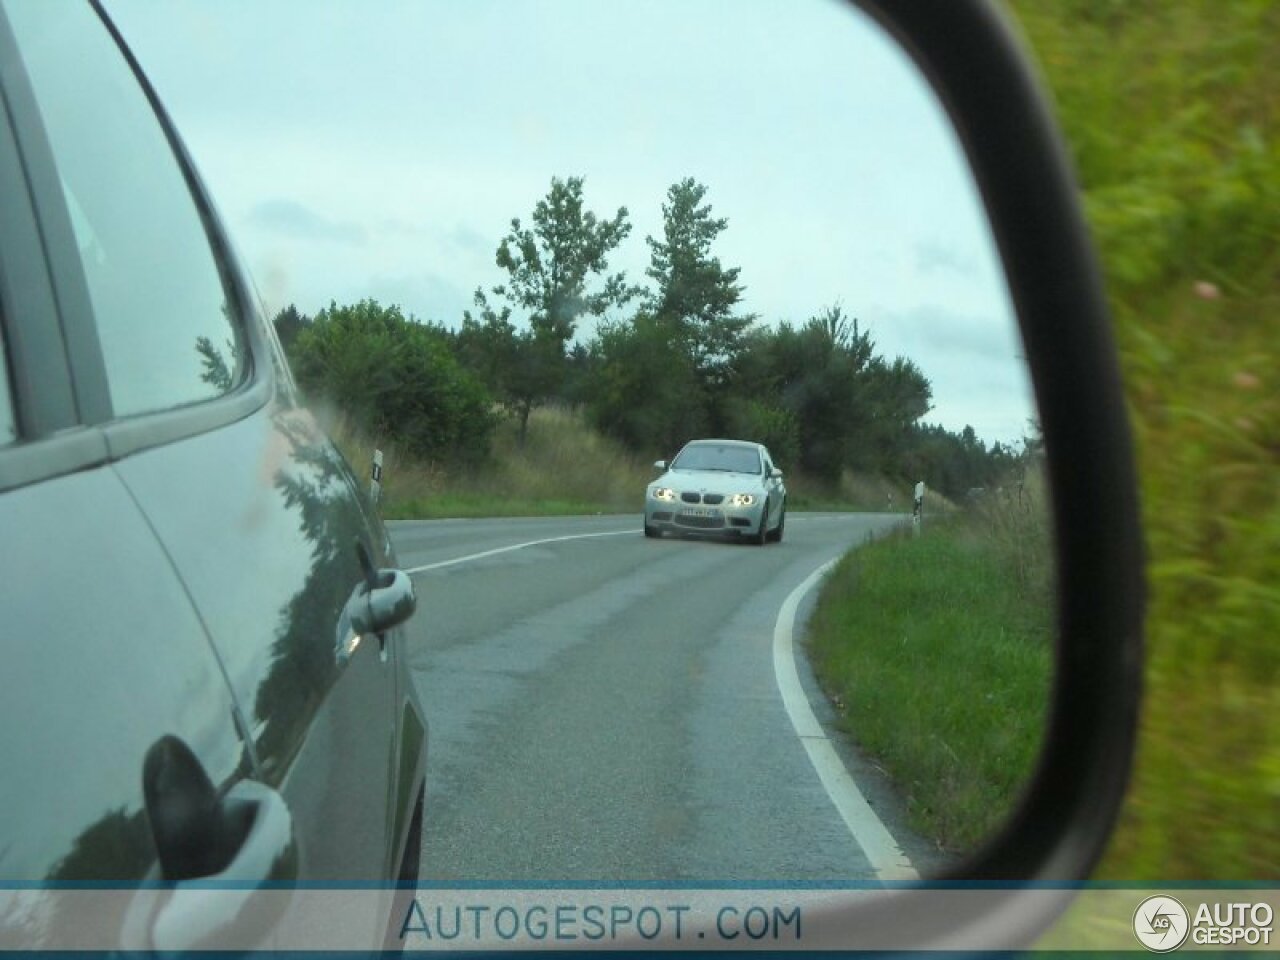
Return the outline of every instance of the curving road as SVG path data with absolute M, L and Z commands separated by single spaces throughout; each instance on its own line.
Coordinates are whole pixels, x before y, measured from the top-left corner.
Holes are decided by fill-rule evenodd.
M 794 657 L 798 679 L 789 709 L 777 676 L 792 660 L 783 646 L 792 618 L 778 616 L 789 596 L 799 604 L 798 632 L 817 590 L 797 590 L 820 566 L 903 521 L 899 514 L 790 514 L 784 543 L 762 547 L 693 539 L 644 539 L 639 516 L 400 522 L 389 525 L 402 567 L 413 572 L 420 608 L 409 628 L 408 659 L 431 725 L 421 875 L 422 882 L 491 881 L 523 883 L 676 882 L 717 883 L 875 880 L 930 871 L 932 852 L 905 828 L 894 796 L 872 768 L 830 732 L 830 713 L 801 653 Z M 795 717 L 811 708 L 831 740 Z

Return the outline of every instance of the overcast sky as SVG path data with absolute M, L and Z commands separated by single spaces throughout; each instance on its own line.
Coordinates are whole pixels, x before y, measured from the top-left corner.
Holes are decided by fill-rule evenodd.
M 646 281 L 647 235 L 660 235 L 666 189 L 688 175 L 706 184 L 713 213 L 729 221 L 712 252 L 741 271 L 745 309 L 767 322 L 800 322 L 835 301 L 870 330 L 881 354 L 910 356 L 933 382 L 934 410 L 924 419 L 957 430 L 970 423 L 984 440 L 1018 441 L 1033 410 L 1004 280 L 973 185 L 946 118 L 906 57 L 864 16 L 840 4 L 730 0 L 562 0 L 534 3 L 515 0 L 106 0 L 106 5 L 156 87 L 192 153 L 271 311 L 293 302 L 304 313 L 366 297 L 400 305 L 407 314 L 456 326 L 476 287 L 502 282 L 493 251 L 514 215 L 526 220 L 554 177 L 584 176 L 586 206 L 605 218 L 626 205 L 634 230 L 609 262 L 633 281 Z

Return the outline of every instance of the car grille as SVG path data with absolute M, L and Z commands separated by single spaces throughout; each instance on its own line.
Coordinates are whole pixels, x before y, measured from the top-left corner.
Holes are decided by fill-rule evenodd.
M 677 514 L 676 523 L 681 526 L 702 529 L 722 529 L 725 525 L 724 517 L 719 515 L 707 517 L 699 516 L 691 516 L 683 514 Z
M 704 503 L 710 505 L 716 505 L 721 504 L 724 500 L 724 494 L 710 493 L 704 495 L 694 492 L 682 492 L 681 496 L 682 502 L 693 504 Z

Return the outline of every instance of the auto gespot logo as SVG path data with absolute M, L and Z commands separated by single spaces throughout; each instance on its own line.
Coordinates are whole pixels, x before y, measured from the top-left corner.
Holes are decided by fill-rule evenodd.
M 1268 902 L 1200 903 L 1193 916 L 1176 898 L 1165 895 L 1147 897 L 1139 905 L 1133 916 L 1133 931 L 1140 943 L 1149 950 L 1162 953 L 1175 950 L 1189 939 L 1196 945 L 1227 946 L 1267 946 L 1271 944 L 1275 911 Z

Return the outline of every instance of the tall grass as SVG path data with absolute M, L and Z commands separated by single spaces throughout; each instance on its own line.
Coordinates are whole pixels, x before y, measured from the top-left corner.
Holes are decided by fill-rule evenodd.
M 469 517 L 639 512 L 645 487 L 654 470 L 617 444 L 586 427 L 574 412 L 553 408 L 540 408 L 531 413 L 524 447 L 519 445 L 517 425 L 509 419 L 498 424 L 489 457 L 474 466 L 448 468 L 415 460 L 389 442 L 378 443 L 358 433 L 343 417 L 331 418 L 327 426 L 359 474 L 366 475 L 376 445 L 384 451 L 383 515 L 392 518 Z
M 1018 600 L 1018 608 L 1033 613 L 1037 621 L 1037 630 L 1046 629 L 1041 619 L 1054 605 L 1054 558 L 1050 527 L 1048 486 L 1042 463 L 1031 461 L 1011 472 L 1005 482 L 971 502 L 965 515 L 955 528 L 966 536 L 982 541 L 999 560 L 1003 575 L 1010 579 L 1010 594 Z
M 905 531 L 847 554 L 824 585 L 809 631 L 817 676 L 839 710 L 841 727 L 886 771 L 899 790 L 914 827 L 949 853 L 967 851 L 993 832 L 1009 814 L 1032 771 L 1039 752 L 1051 683 L 1053 599 L 1048 521 L 1042 480 L 1033 472 L 1026 484 L 1009 485 L 965 511 L 927 515 L 920 537 Z

